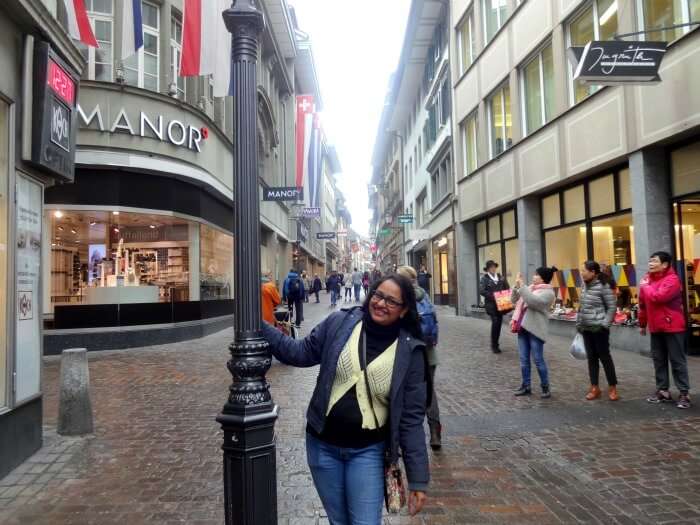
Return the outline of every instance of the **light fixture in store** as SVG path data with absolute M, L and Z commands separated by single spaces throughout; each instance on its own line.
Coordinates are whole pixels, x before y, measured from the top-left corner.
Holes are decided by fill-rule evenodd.
M 59 225 L 58 228 L 57 226 L 58 231 L 63 231 L 64 229 L 63 227 Z
M 72 234 L 77 234 L 77 231 L 75 229 L 71 228 L 71 230 L 70 230 Z
M 92 220 L 89 222 L 90 226 L 93 226 L 97 224 L 98 223 L 94 220 Z
M 56 236 L 58 237 L 54 238 L 59 241 L 61 240 L 61 237 Z
M 119 233 L 119 229 L 115 227 L 113 230 L 115 233 Z
M 59 210 L 56 210 L 54 213 L 55 218 L 57 218 L 59 219 L 63 217 L 63 212 Z
M 151 229 L 155 229 L 156 227 L 156 226 L 152 224 L 149 226 Z
M 121 213 L 118 211 L 114 211 L 111 213 L 115 216 L 117 216 Z

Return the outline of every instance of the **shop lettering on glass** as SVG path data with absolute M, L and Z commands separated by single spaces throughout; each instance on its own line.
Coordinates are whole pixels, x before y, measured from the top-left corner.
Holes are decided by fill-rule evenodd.
M 658 74 L 659 68 L 667 46 L 666 42 L 637 41 L 633 42 L 613 40 L 615 41 L 593 41 L 582 47 L 573 47 L 569 49 L 569 59 L 574 64 L 575 70 L 574 78 L 584 83 L 599 85 L 641 83 L 659 82 L 660 78 Z
M 125 109 L 120 109 L 109 128 L 105 126 L 100 105 L 96 104 L 88 114 L 83 109 L 79 103 L 76 110 L 80 116 L 81 127 L 90 129 L 94 122 L 98 131 L 112 134 L 117 133 L 123 133 L 144 138 L 154 138 L 162 142 L 168 142 L 175 146 L 186 148 L 201 153 L 201 142 L 209 137 L 209 129 L 205 127 L 199 128 L 184 123 L 176 119 L 171 120 L 167 123 L 162 115 L 149 116 L 143 111 L 139 112 L 137 128 L 133 125 Z
M 58 57 L 46 42 L 36 42 L 34 49 L 34 80 L 33 99 L 24 101 L 25 110 L 32 115 L 31 155 L 26 159 L 53 175 L 72 181 L 74 177 L 74 163 L 76 134 L 75 117 L 75 103 L 77 95 L 78 74 L 70 69 L 68 65 Z

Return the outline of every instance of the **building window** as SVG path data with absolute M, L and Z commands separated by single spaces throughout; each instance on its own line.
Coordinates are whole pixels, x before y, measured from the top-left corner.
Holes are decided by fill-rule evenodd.
M 546 197 L 542 201 L 542 212 L 547 266 L 556 265 L 560 270 L 552 282 L 557 292 L 559 302 L 566 306 L 577 306 L 582 283 L 579 271 L 583 262 L 589 259 L 596 260 L 609 271 L 619 288 L 618 304 L 623 307 L 631 305 L 636 294 L 636 275 L 634 265 L 634 249 L 633 226 L 628 199 L 629 174 L 627 168 L 613 173 L 594 178 L 584 183 Z
M 125 71 L 125 80 L 128 84 L 155 91 L 159 91 L 159 9 L 156 5 L 143 1 L 142 6 L 143 38 L 143 47 L 135 54 L 123 60 Z
M 186 94 L 185 78 L 179 75 L 179 69 L 182 53 L 182 19 L 180 14 L 173 11 L 171 22 L 171 38 L 170 42 L 171 54 L 171 76 L 172 80 L 176 85 L 177 98 L 184 101 Z
M 523 110 L 525 117 L 525 133 L 529 134 L 546 124 L 552 117 L 554 113 L 554 74 L 552 46 L 549 44 L 524 66 L 521 72 L 523 99 Z
M 611 40 L 618 31 L 618 5 L 617 0 L 593 0 L 569 25 L 568 35 L 569 41 L 569 46 L 584 46 L 589 42 L 595 40 Z M 571 82 L 571 92 L 572 104 L 578 103 L 597 91 L 601 86 L 591 86 L 583 84 L 577 80 L 573 80 L 574 69 L 570 65 L 569 70 Z
M 416 226 L 419 227 L 423 225 L 425 218 L 425 193 L 422 193 L 416 201 L 416 216 L 415 218 Z
M 485 45 L 488 44 L 504 24 L 508 16 L 508 0 L 482 0 L 482 8 L 484 19 L 484 27 Z
M 469 68 L 473 62 L 474 52 L 473 12 L 470 12 L 464 19 L 458 28 L 459 66 L 460 76 L 464 74 Z
M 441 127 L 446 126 L 451 116 L 451 103 L 450 88 L 449 83 L 446 78 L 442 84 L 439 94 L 439 105 L 440 109 L 439 122 Z
M 433 208 L 452 191 L 452 175 L 451 160 L 448 154 L 440 163 L 436 170 L 431 175 L 431 204 Z
M 477 116 L 475 112 L 460 124 L 460 130 L 462 145 L 462 156 L 464 175 L 468 175 L 476 170 L 477 166 Z
M 90 47 L 80 42 L 75 41 L 88 65 L 86 71 L 88 79 L 111 82 L 113 78 L 113 44 L 114 40 L 113 29 L 114 16 L 112 0 L 85 0 L 85 5 L 90 23 L 99 46 L 98 48 Z
M 477 247 L 479 267 L 479 272 L 483 271 L 486 261 L 493 260 L 499 264 L 499 272 L 508 279 L 512 281 L 519 272 L 520 262 L 515 210 L 511 209 L 502 213 L 488 217 L 478 222 L 476 226 L 477 234 Z
M 692 22 L 700 22 L 700 0 L 638 0 L 640 16 L 640 28 L 647 31 Z M 649 40 L 672 42 L 692 30 L 696 26 L 687 26 L 673 29 L 668 29 L 648 33 Z
M 0 322 L 6 327 L 8 311 L 7 305 L 8 289 L 8 277 L 7 273 L 8 253 L 14 253 L 8 249 L 8 224 L 9 218 L 8 214 L 9 176 L 10 148 L 10 107 L 4 100 L 0 99 Z M 0 409 L 7 405 L 8 401 L 6 397 L 8 373 L 8 344 L 7 331 L 3 328 L 0 332 Z
M 507 83 L 495 92 L 488 101 L 488 113 L 490 133 L 490 146 L 491 158 L 496 157 L 512 146 L 512 129 L 511 112 L 510 91 Z

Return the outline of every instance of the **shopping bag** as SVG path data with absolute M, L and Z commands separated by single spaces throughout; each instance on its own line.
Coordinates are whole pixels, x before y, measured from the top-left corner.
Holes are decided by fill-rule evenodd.
M 513 310 L 513 306 L 511 298 L 512 294 L 511 290 L 494 291 L 494 299 L 496 303 L 497 310 L 501 313 L 506 313 Z
M 583 360 L 587 359 L 587 357 L 584 340 L 582 334 L 577 333 L 570 347 L 570 354 L 576 359 Z

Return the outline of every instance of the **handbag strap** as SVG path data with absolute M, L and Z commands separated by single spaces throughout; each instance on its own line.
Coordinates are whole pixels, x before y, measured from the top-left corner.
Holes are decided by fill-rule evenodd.
M 361 357 L 361 366 L 363 370 L 364 379 L 370 406 L 374 417 L 376 428 L 379 429 L 379 424 L 374 407 L 373 403 L 372 394 L 367 372 L 366 339 L 365 332 L 363 328 L 360 335 Z

